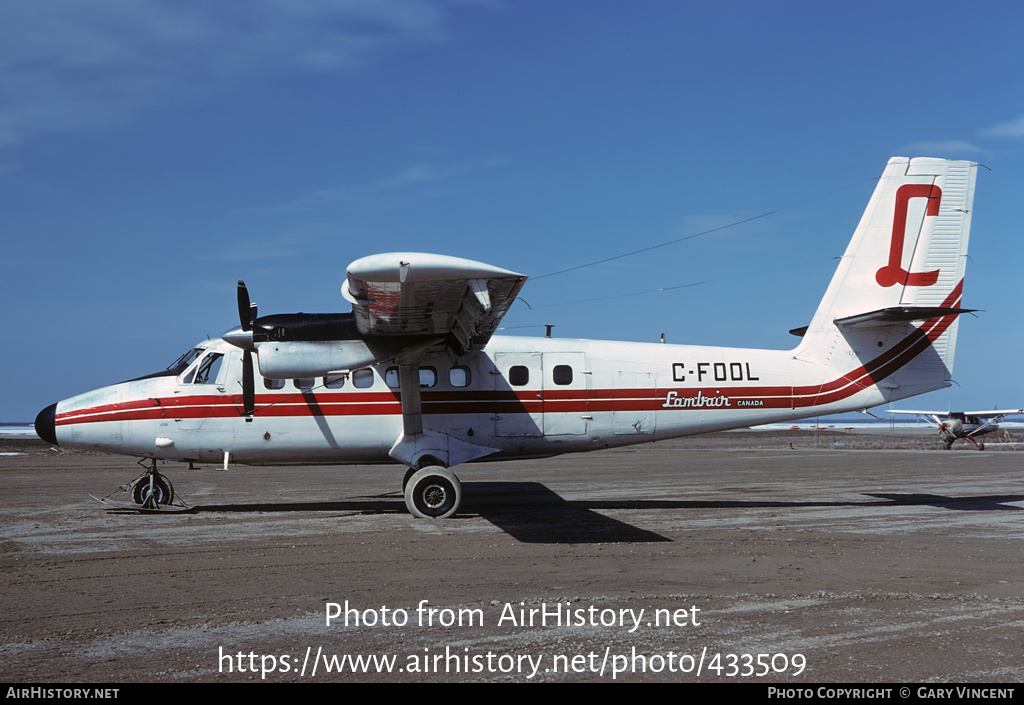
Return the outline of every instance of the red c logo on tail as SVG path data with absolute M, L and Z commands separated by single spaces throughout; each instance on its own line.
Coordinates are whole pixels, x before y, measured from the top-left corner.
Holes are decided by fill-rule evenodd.
M 938 214 L 941 197 L 941 190 L 937 185 L 919 184 L 907 184 L 899 188 L 896 193 L 892 235 L 888 264 L 876 271 L 876 281 L 880 286 L 885 287 L 901 284 L 908 286 L 930 286 L 936 283 L 940 270 L 925 272 L 910 272 L 902 268 L 903 249 L 905 237 L 908 203 L 911 198 L 928 198 L 925 216 L 934 216 Z

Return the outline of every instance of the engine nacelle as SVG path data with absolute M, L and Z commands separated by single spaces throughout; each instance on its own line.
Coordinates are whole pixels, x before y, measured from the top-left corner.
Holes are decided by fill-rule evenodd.
M 332 372 L 361 368 L 393 358 L 397 352 L 392 349 L 385 349 L 378 345 L 371 346 L 362 340 L 345 340 L 341 341 L 300 341 L 290 342 L 274 341 L 256 344 L 259 373 L 264 377 L 272 379 L 304 378 L 322 376 Z

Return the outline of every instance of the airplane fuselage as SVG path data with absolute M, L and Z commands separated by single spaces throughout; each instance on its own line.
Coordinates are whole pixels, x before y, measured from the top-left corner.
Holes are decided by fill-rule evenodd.
M 975 417 L 968 416 L 963 419 L 959 428 L 960 435 L 965 436 L 977 436 L 986 435 L 1000 430 L 1000 425 L 994 421 L 990 422 L 985 422 L 980 420 Z
M 494 449 L 486 458 L 543 456 L 612 447 L 868 407 L 889 401 L 878 387 L 865 383 L 879 372 L 869 364 L 838 373 L 832 367 L 800 359 L 789 351 L 495 336 L 484 350 L 453 359 L 448 353 L 427 354 L 419 364 L 424 430 L 436 430 L 467 444 Z M 359 463 L 394 462 L 387 451 L 402 433 L 402 410 L 397 365 L 384 364 L 316 378 L 278 380 L 256 379 L 256 415 L 247 420 L 241 410 L 241 352 L 220 340 L 198 345 L 192 363 L 183 371 L 125 382 L 65 400 L 53 408 L 54 439 L 61 445 L 167 460 L 221 461 L 228 452 L 231 461 L 246 464 Z

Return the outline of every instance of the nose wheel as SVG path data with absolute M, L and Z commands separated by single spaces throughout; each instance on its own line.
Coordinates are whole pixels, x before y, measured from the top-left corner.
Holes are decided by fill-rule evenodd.
M 157 509 L 162 505 L 169 505 L 173 503 L 174 497 L 173 486 L 167 478 L 154 469 L 139 478 L 132 484 L 131 493 L 133 502 L 143 508 L 153 510 Z

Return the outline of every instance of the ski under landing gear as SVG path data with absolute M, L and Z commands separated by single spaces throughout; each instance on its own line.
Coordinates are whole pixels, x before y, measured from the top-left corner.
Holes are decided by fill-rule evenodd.
M 175 497 L 173 486 L 168 479 L 157 471 L 154 458 L 145 473 L 131 482 L 121 486 L 114 492 L 104 497 L 100 497 L 93 493 L 88 493 L 96 500 L 112 508 L 136 510 L 142 512 L 180 512 L 191 511 L 192 507 L 179 498 Z M 113 499 L 114 495 L 124 492 L 132 501 Z M 143 460 L 138 463 L 143 464 L 147 461 Z
M 453 516 L 460 508 L 462 496 L 461 483 L 452 471 L 442 466 L 428 466 L 417 470 L 410 469 L 403 482 L 405 502 L 410 513 L 419 518 L 447 518 Z
M 939 428 L 939 434 L 943 440 L 943 448 L 948 451 L 951 450 L 958 437 L 952 433 L 944 425 Z M 970 434 L 958 436 L 967 440 L 979 451 L 983 451 L 985 447 L 983 443 L 976 441 Z

